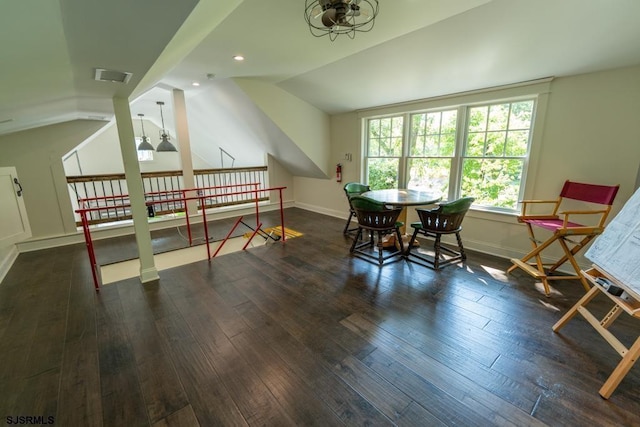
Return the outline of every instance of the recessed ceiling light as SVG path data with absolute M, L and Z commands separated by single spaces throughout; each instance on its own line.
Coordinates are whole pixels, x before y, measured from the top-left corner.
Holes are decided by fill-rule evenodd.
M 244 56 L 240 55 L 237 55 L 233 56 L 233 59 L 237 61 L 243 61 L 245 59 Z
M 200 83 L 196 81 L 194 81 L 193 83 L 192 81 L 192 86 L 196 87 L 201 85 L 200 84 Z

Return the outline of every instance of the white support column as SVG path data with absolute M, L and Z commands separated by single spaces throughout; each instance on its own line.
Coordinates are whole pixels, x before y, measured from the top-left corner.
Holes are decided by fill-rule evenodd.
M 137 155 L 130 109 L 128 99 L 114 97 L 113 102 L 121 151 L 125 172 L 125 176 L 129 194 L 140 263 L 140 281 L 144 283 L 160 279 L 154 263 L 153 252 L 144 196 L 144 192 Z
M 182 168 L 184 188 L 196 188 L 193 170 L 193 165 L 190 144 L 190 139 L 189 135 L 185 96 L 183 90 L 173 89 L 173 103 L 174 117 L 176 128 L 177 143 L 179 144 L 179 150 Z M 191 215 L 197 214 L 197 200 L 192 200 L 188 202 L 188 210 Z M 187 197 L 193 197 L 197 194 L 188 194 Z

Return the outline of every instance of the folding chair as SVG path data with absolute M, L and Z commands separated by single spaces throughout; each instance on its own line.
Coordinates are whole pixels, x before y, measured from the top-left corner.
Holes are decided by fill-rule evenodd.
M 533 249 L 521 259 L 510 259 L 513 264 L 508 270 L 509 274 L 519 267 L 530 275 L 542 281 L 546 296 L 550 295 L 549 280 L 580 280 L 587 292 L 591 287 L 580 273 L 580 268 L 576 261 L 574 256 L 593 239 L 604 231 L 605 223 L 620 185 L 608 186 L 580 183 L 567 180 L 564 185 L 557 200 L 522 200 L 522 215 L 518 216 L 518 221 L 526 224 Z M 564 254 L 558 261 L 552 264 L 542 262 L 541 252 L 557 241 L 563 249 Z M 561 205 L 565 208 L 566 204 L 565 199 L 570 199 L 582 202 L 587 202 L 590 206 L 599 205 L 597 209 L 588 210 L 584 209 L 560 211 Z M 538 204 L 553 204 L 553 209 L 550 214 L 542 215 L 527 213 L 529 207 Z M 557 269 L 567 261 L 571 264 L 576 274 L 551 276 Z M 538 227 L 553 233 L 547 240 L 543 241 L 538 240 L 534 233 L 534 227 Z M 586 220 L 590 220 L 586 216 L 591 215 L 591 225 L 587 225 L 569 221 L 579 215 Z M 530 263 L 530 259 L 535 259 L 535 263 Z M 579 240 L 571 240 L 572 237 Z
M 358 196 L 363 193 L 370 190 L 370 187 L 367 185 L 355 182 L 350 182 L 345 184 L 343 188 L 348 201 L 349 201 L 349 206 L 350 212 L 343 233 L 345 235 L 358 230 L 358 227 L 350 228 L 352 218 L 356 217 L 355 211 L 351 205 L 350 201 L 351 197 Z
M 402 259 L 404 251 L 400 227 L 404 224 L 397 221 L 402 209 L 401 207 L 387 208 L 383 203 L 360 196 L 355 196 L 350 199 L 354 210 L 358 219 L 358 225 L 357 232 L 350 249 L 350 253 L 368 260 L 376 260 L 380 266 L 387 260 L 393 257 L 397 257 L 396 261 Z M 389 234 L 395 235 L 396 244 L 387 248 L 387 254 L 384 253 L 384 237 Z M 369 231 L 369 239 L 359 242 L 364 230 Z M 377 247 L 377 254 L 374 252 Z
M 410 225 L 414 230 L 407 251 L 407 259 L 437 270 L 451 264 L 466 260 L 466 256 L 460 235 L 462 228 L 462 222 L 467 212 L 475 199 L 471 197 L 464 197 L 453 201 L 439 204 L 437 208 L 431 209 L 416 209 L 421 222 L 415 222 Z M 433 256 L 414 246 L 415 240 L 418 235 L 435 239 L 434 245 Z M 458 248 L 454 250 L 441 245 L 441 236 L 447 234 L 455 234 Z M 444 251 L 448 256 L 443 256 Z

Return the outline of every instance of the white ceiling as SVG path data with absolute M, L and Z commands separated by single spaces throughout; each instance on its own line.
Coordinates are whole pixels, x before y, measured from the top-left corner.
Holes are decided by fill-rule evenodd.
M 640 0 L 380 0 L 380 13 L 371 32 L 357 34 L 354 40 L 341 36 L 335 41 L 312 37 L 303 19 L 303 0 L 108 0 L 11 0 L 0 4 L 0 134 L 78 118 L 112 118 L 112 96 L 136 99 L 134 115 L 141 112 L 159 124 L 158 99 L 170 103 L 170 93 L 159 89 L 180 88 L 192 95 L 221 79 L 236 77 L 254 78 L 273 83 L 330 114 L 553 76 L 563 76 L 640 64 Z M 130 84 L 123 84 L 93 81 L 94 68 L 107 68 L 134 73 Z M 243 63 L 234 62 L 231 57 L 239 52 L 247 58 Z M 193 80 L 202 83 L 198 88 L 191 86 Z

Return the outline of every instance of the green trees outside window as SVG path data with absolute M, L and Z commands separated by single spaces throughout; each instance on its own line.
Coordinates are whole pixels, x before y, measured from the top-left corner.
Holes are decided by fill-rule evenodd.
M 449 199 L 465 196 L 476 197 L 475 205 L 506 210 L 516 210 L 523 185 L 523 177 L 529 153 L 535 105 L 535 99 L 522 100 L 457 107 L 440 111 L 414 112 L 389 117 L 368 119 L 367 124 L 366 156 L 365 161 L 367 181 L 372 189 L 407 188 L 440 192 Z

